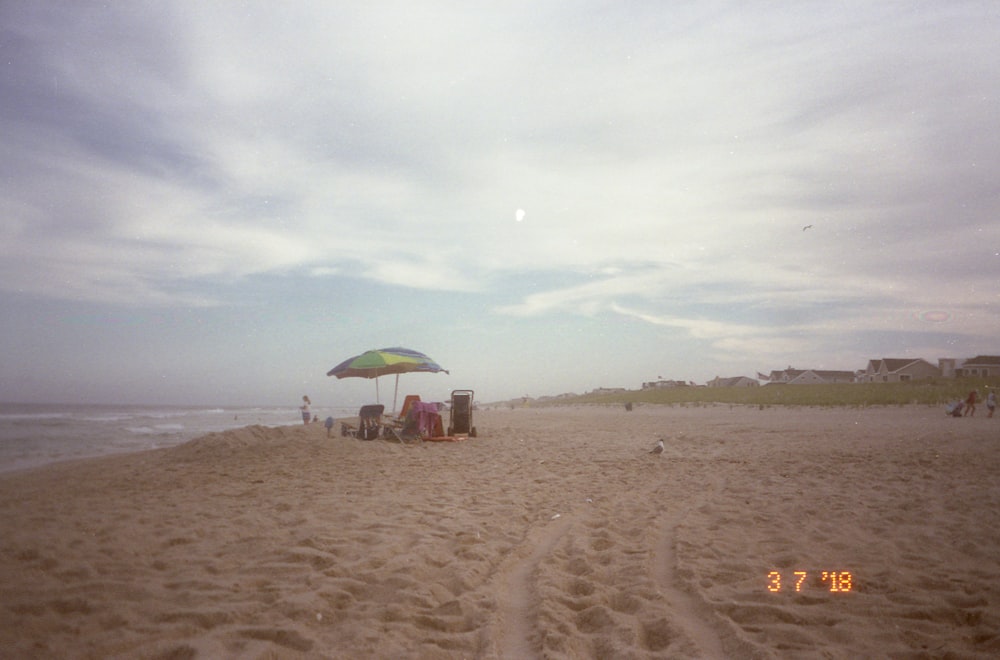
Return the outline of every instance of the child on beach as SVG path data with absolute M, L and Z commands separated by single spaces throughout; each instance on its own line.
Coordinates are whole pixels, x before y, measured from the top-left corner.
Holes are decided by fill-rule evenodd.
M 311 415 L 310 408 L 311 402 L 308 396 L 304 395 L 302 399 L 304 403 L 300 407 L 301 414 L 302 418 L 304 424 L 309 424 L 311 420 Z
M 987 398 L 986 403 L 988 409 L 988 413 L 987 417 L 992 419 L 996 406 L 996 396 L 995 391 L 991 390 L 988 394 Z
M 978 395 L 977 390 L 972 390 L 968 395 L 965 402 L 965 411 L 962 416 L 974 416 Z

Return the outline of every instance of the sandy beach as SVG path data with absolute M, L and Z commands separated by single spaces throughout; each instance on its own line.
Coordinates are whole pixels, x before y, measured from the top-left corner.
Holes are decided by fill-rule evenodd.
M 465 442 L 412 445 L 327 437 L 322 426 L 254 427 L 213 434 L 173 448 L 54 465 L 0 476 L 0 649 L 10 658 L 858 658 L 992 658 L 1000 655 L 1000 419 L 948 418 L 936 407 L 846 409 L 640 406 L 630 413 L 616 407 L 532 408 L 476 412 L 480 437 Z M 659 436 L 666 440 L 662 456 L 648 453 Z

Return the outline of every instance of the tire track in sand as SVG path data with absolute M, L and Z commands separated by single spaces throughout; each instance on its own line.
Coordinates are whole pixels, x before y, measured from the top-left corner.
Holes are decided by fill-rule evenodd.
M 698 657 L 711 659 L 732 657 L 724 647 L 719 628 L 722 624 L 708 605 L 688 593 L 679 585 L 676 571 L 677 561 L 675 546 L 675 531 L 692 509 L 706 500 L 721 488 L 721 479 L 716 479 L 709 489 L 693 503 L 683 509 L 662 518 L 659 527 L 658 541 L 653 553 L 652 576 L 662 596 L 670 608 L 674 621 L 698 649 Z M 709 622 L 716 619 L 716 626 Z
M 548 524 L 541 530 L 526 537 L 518 548 L 533 548 L 526 557 L 522 552 L 514 551 L 513 556 L 503 564 L 493 581 L 497 604 L 497 611 L 488 635 L 491 653 L 489 657 L 504 659 L 515 658 L 522 660 L 540 657 L 541 650 L 537 637 L 536 622 L 539 598 L 533 581 L 539 565 L 545 557 L 551 553 L 555 545 L 568 531 L 570 520 L 565 516 Z

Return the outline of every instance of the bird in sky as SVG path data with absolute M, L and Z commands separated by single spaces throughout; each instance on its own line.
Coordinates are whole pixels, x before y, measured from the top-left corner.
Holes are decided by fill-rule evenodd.
M 813 227 L 813 226 L 814 225 L 810 224 L 805 226 L 802 228 L 802 231 L 805 231 Z
M 664 443 L 663 439 L 659 439 L 653 449 L 649 453 L 653 454 L 658 455 L 662 454 L 664 450 Z

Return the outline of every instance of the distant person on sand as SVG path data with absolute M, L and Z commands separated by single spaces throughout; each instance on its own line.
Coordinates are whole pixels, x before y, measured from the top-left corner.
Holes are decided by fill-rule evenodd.
M 957 400 L 952 403 L 947 405 L 946 406 L 946 412 L 949 416 L 958 417 L 962 417 L 962 410 L 964 405 L 961 400 Z
M 327 433 L 327 437 L 329 438 L 331 437 L 332 429 L 334 425 L 334 419 L 332 416 L 328 416 L 325 421 L 324 424 Z
M 988 394 L 986 401 L 986 404 L 988 409 L 988 413 L 987 417 L 992 419 L 996 406 L 996 396 L 995 391 L 991 390 Z
M 978 395 L 976 390 L 972 390 L 968 395 L 965 402 L 965 410 L 962 416 L 974 416 L 976 408 L 976 404 L 978 399 Z
M 303 403 L 300 407 L 302 418 L 304 424 L 309 424 L 311 419 L 311 415 L 310 408 L 311 402 L 308 396 L 305 395 L 302 397 Z

